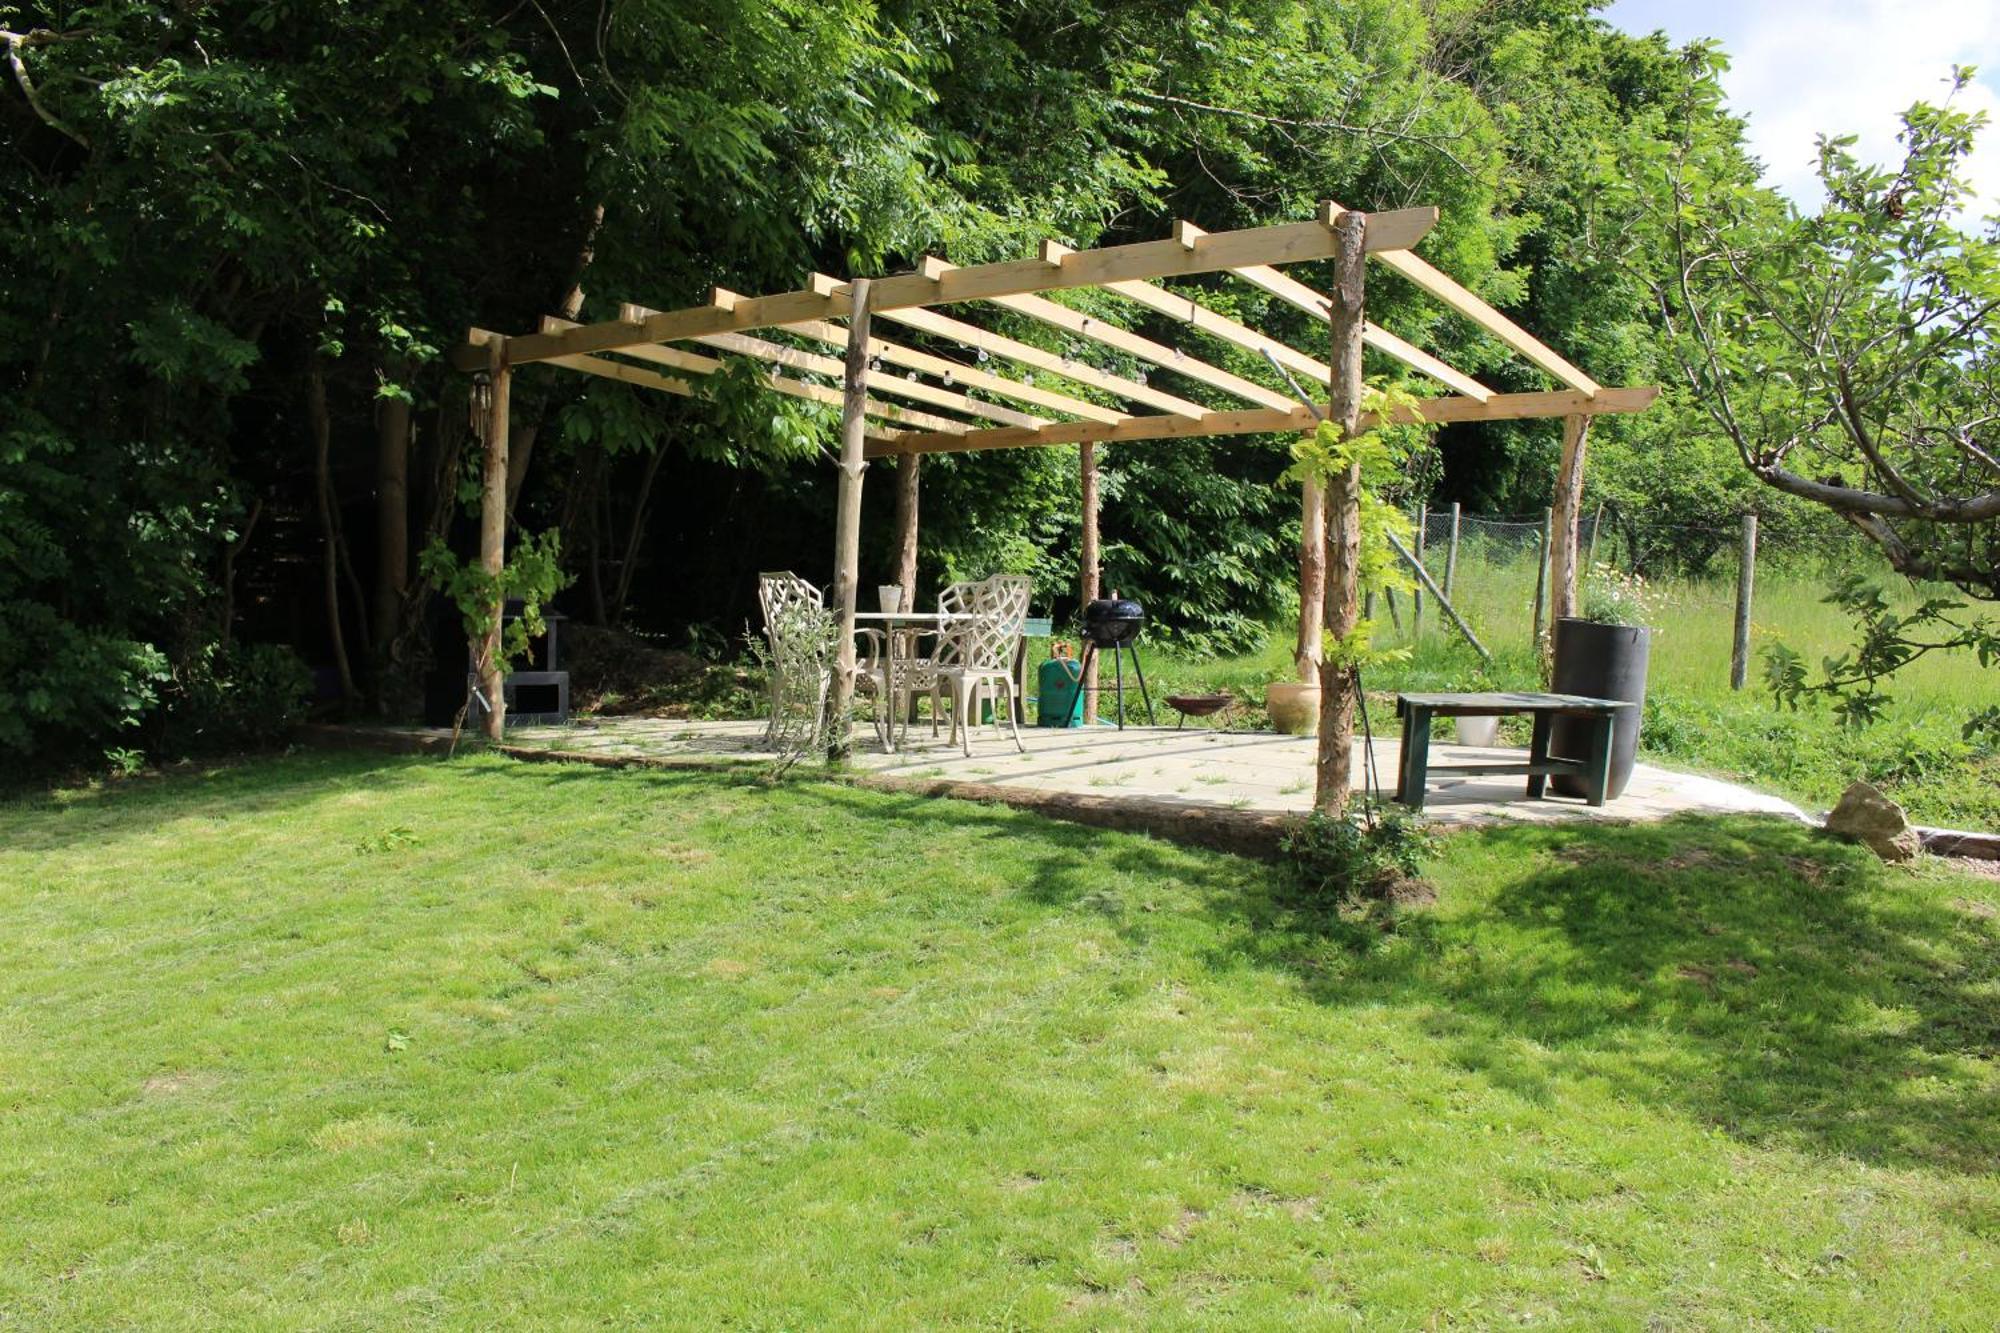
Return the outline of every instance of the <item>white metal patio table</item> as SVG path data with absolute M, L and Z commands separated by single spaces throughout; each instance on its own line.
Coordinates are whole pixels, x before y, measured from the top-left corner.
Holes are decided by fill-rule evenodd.
M 906 672 L 899 671 L 899 664 L 912 655 L 904 653 L 908 646 L 924 633 L 937 631 L 973 618 L 962 614 L 910 611 L 882 612 L 856 612 L 856 624 L 881 625 L 884 630 L 884 673 L 889 697 L 883 704 L 888 709 L 887 724 L 882 731 L 886 748 L 892 753 L 896 751 L 895 727 L 900 714 L 906 737 L 908 728 L 907 699 L 899 699 L 898 691 L 904 688 Z

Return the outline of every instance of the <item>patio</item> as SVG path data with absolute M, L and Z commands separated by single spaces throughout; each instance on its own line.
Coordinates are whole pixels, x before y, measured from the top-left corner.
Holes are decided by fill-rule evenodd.
M 1023 729 L 1025 755 L 988 727 L 976 732 L 971 757 L 917 725 L 898 753 L 886 754 L 865 724 L 857 729 L 853 768 L 870 776 L 927 782 L 935 795 L 1088 797 L 1097 806 L 1285 815 L 1306 813 L 1313 805 L 1315 738 L 1201 728 Z M 1719 780 L 1639 764 L 1624 795 L 1601 809 L 1562 796 L 1528 802 L 1521 778 L 1434 779 L 1423 813 L 1440 826 L 1576 820 L 1656 820 L 1686 812 L 1804 814 L 1787 801 Z M 772 759 L 760 720 L 700 721 L 629 717 L 588 720 L 563 727 L 510 727 L 507 738 L 513 747 L 594 758 L 666 763 L 754 761 Z M 1521 752 L 1433 743 L 1432 754 L 1438 763 L 1487 761 Z M 1399 747 L 1391 736 L 1375 743 L 1375 770 L 1385 789 L 1392 791 Z M 1355 743 L 1354 772 L 1363 773 L 1363 742 Z

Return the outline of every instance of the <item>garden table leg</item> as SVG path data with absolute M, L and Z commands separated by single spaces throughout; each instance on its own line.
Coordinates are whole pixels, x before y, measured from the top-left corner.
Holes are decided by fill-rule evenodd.
M 1547 762 L 1554 715 L 1546 712 L 1536 712 L 1533 716 L 1533 727 L 1530 751 L 1530 764 L 1539 767 Z M 1530 774 L 1527 780 L 1526 794 L 1529 799 L 1540 799 L 1544 796 L 1546 785 L 1546 775 L 1538 772 Z
M 1425 707 L 1412 705 L 1406 713 L 1402 745 L 1401 777 L 1399 784 L 1398 799 L 1410 809 L 1421 811 L 1424 804 L 1432 710 Z
M 1605 712 L 1596 719 L 1597 724 L 1592 730 L 1587 776 L 1588 804 L 1594 807 L 1603 807 L 1607 802 L 1615 719 L 1615 713 Z

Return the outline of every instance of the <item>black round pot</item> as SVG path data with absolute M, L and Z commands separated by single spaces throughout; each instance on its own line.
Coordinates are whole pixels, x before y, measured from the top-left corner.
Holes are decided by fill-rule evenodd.
M 1629 702 L 1638 706 L 1620 711 L 1615 722 L 1607 799 L 1614 799 L 1624 792 L 1634 767 L 1641 722 L 1650 649 L 1650 630 L 1644 627 L 1600 623 L 1572 618 L 1558 619 L 1554 633 L 1552 689 L 1558 693 Z M 1589 756 L 1589 720 L 1558 717 L 1553 720 L 1550 750 L 1553 757 L 1582 760 Z M 1549 778 L 1552 789 L 1565 796 L 1586 797 L 1588 793 L 1582 778 L 1560 773 Z

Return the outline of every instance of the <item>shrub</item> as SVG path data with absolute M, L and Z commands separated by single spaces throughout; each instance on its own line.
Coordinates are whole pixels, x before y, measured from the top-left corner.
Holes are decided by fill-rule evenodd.
M 1372 816 L 1348 814 L 1332 818 L 1317 810 L 1285 837 L 1280 846 L 1290 887 L 1302 901 L 1316 905 L 1333 905 L 1366 896 L 1386 896 L 1398 882 L 1418 879 L 1425 864 L 1437 854 L 1437 837 L 1421 819 L 1395 812 Z
M 305 720 L 312 691 L 311 673 L 292 648 L 271 643 L 234 648 L 205 647 L 190 663 L 176 671 L 164 694 L 156 747 L 160 757 L 168 758 L 276 747 L 288 739 Z

